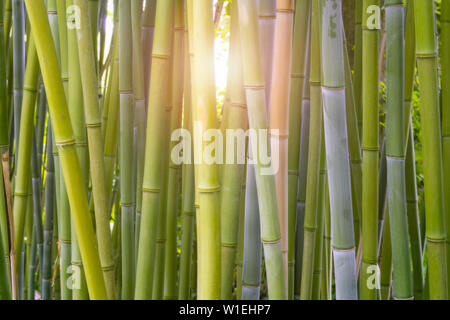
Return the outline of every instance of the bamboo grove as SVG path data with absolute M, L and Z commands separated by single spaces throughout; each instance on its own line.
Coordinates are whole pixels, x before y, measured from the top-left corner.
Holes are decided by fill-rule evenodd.
M 377 300 L 448 299 L 450 293 L 450 0 L 0 0 L 0 300 L 17 300 L 211 300 L 285 300 Z M 216 57 L 218 36 L 226 40 L 226 90 L 218 95 Z

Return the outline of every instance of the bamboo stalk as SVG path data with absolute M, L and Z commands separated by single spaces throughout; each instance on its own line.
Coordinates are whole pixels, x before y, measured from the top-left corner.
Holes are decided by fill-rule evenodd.
M 320 36 L 320 8 L 317 1 L 311 5 L 311 50 L 310 57 L 311 61 L 310 82 L 310 113 L 308 163 L 306 193 L 304 228 L 304 233 L 301 286 L 300 299 L 305 300 L 311 300 L 312 298 L 315 244 L 316 240 L 319 200 L 319 180 L 321 151 L 322 129 L 323 114 L 322 108 L 321 85 Z
M 182 216 L 181 229 L 182 227 L 181 240 L 180 269 L 179 274 L 179 289 L 178 298 L 184 300 L 190 299 L 190 282 L 192 270 L 193 239 L 194 235 L 195 215 L 195 177 L 193 161 L 193 157 L 191 153 L 190 162 L 182 164 Z M 183 128 L 189 132 L 192 137 L 192 115 L 193 109 L 191 75 L 191 62 L 189 52 L 189 34 L 187 18 L 187 9 L 185 15 L 185 62 L 184 85 L 184 115 Z M 190 143 L 191 149 L 193 145 L 191 139 Z
M 404 42 L 398 39 L 404 40 L 404 15 L 403 0 L 386 1 L 387 41 L 387 85 L 389 89 L 387 95 L 387 122 L 386 143 L 388 200 L 392 240 L 393 276 L 395 280 L 393 291 L 393 299 L 413 299 L 413 282 L 411 268 L 411 257 L 410 253 L 406 201 L 405 169 L 404 106 Z
M 276 5 L 276 14 L 273 64 L 272 79 L 272 83 L 270 97 L 270 118 L 271 140 L 271 150 L 272 154 L 279 153 L 279 168 L 275 176 L 278 211 L 281 231 L 282 249 L 286 290 L 293 286 L 288 280 L 288 192 L 287 188 L 288 182 L 288 154 L 289 120 L 290 74 L 292 62 L 292 46 L 294 23 L 295 2 L 292 0 L 277 0 Z M 274 130 L 280 130 L 277 134 Z
M 297 0 L 294 24 L 294 30 L 291 77 L 291 84 L 289 114 L 288 166 L 288 232 L 289 236 L 288 243 L 288 271 L 289 283 L 294 283 L 295 277 L 295 236 L 296 214 L 296 205 L 298 186 L 300 146 L 301 118 L 304 85 L 305 81 L 306 59 L 306 54 L 308 43 L 310 0 Z M 295 285 L 290 285 L 288 292 L 288 298 L 293 299 Z
M 444 206 L 443 200 L 442 157 L 441 130 L 437 78 L 437 59 L 435 33 L 434 3 L 429 1 L 415 0 L 415 17 L 416 29 L 416 49 L 417 61 L 420 83 L 420 96 L 423 154 L 423 168 L 425 183 L 427 191 L 425 195 L 427 254 L 428 259 L 429 287 L 430 299 L 446 299 L 448 295 L 447 282 L 442 280 L 447 278 L 447 273 L 445 243 L 446 236 Z
M 119 0 L 119 80 L 120 102 L 120 155 L 119 160 L 122 190 L 121 188 L 122 225 L 121 223 L 122 231 L 121 235 L 122 243 L 122 299 L 132 299 L 135 286 L 134 228 L 134 204 L 132 185 L 132 167 L 133 145 L 132 141 L 133 137 L 133 119 L 134 115 L 132 83 L 132 50 L 131 43 L 132 39 L 131 16 L 131 1 Z
M 21 154 L 17 159 L 17 164 L 15 180 L 14 201 L 15 241 L 17 248 L 22 248 L 25 227 L 28 197 L 31 178 L 31 148 L 33 141 L 33 124 L 35 108 L 36 90 L 39 72 L 39 65 L 33 38 L 31 40 L 27 60 L 27 69 L 24 85 L 26 90 L 24 94 L 21 122 L 23 125 L 19 136 L 20 142 L 17 154 Z M 21 262 L 20 250 L 16 252 L 16 260 L 19 266 Z
M 174 164 L 172 153 L 177 143 L 172 140 L 170 149 L 171 153 L 169 168 L 168 197 L 167 202 L 167 237 L 164 274 L 165 278 L 164 287 L 164 300 L 174 300 L 178 298 L 176 289 L 177 281 L 177 221 L 179 205 L 180 183 L 181 165 Z M 185 37 L 184 23 L 185 9 L 185 0 L 176 0 L 175 5 L 175 10 L 173 55 L 172 100 L 173 107 L 171 119 L 171 133 L 182 128 L 182 113 L 184 86 L 185 53 L 184 49 Z
M 227 149 L 230 145 L 227 143 L 226 156 L 226 164 L 224 164 L 222 174 L 222 180 L 223 188 L 220 195 L 220 204 L 222 255 L 222 268 L 221 299 L 230 300 L 232 296 L 232 292 L 234 269 L 238 237 L 240 211 L 241 203 L 242 182 L 244 177 L 244 164 L 239 161 L 242 152 L 246 152 L 233 144 L 231 146 L 232 150 Z M 234 142 L 234 138 L 229 130 L 245 130 L 247 127 L 247 110 L 244 86 L 243 87 L 242 66 L 239 24 L 239 12 L 236 4 L 232 4 L 230 41 L 231 45 L 230 58 L 231 67 L 230 76 L 231 83 L 229 89 L 230 101 L 227 121 L 224 126 L 226 128 L 227 142 L 230 138 Z M 231 159 L 230 154 L 237 154 L 236 158 Z
M 52 118 L 58 120 L 53 124 L 56 142 L 58 147 L 70 202 L 73 218 L 83 260 L 85 264 L 87 282 L 91 299 L 105 299 L 107 295 L 101 272 L 100 263 L 92 223 L 88 214 L 88 205 L 82 178 L 78 175 L 80 167 L 74 144 L 74 139 L 63 88 L 61 80 L 51 75 L 60 73 L 50 28 L 45 11 L 44 3 L 42 1 L 26 0 L 27 10 L 35 39 L 42 74 L 47 90 L 50 111 Z
M 341 1 L 332 2 L 328 1 L 321 1 L 322 17 L 322 81 L 322 89 L 324 108 L 324 113 L 326 152 L 329 184 L 332 232 L 333 237 L 332 241 L 335 270 L 336 290 L 336 299 L 357 299 L 355 248 L 352 213 L 352 201 L 350 171 L 348 152 L 348 142 L 346 126 L 345 81 L 343 42 L 342 36 Z M 337 15 L 335 23 L 331 24 L 330 17 Z
M 96 61 L 95 56 L 96 49 L 92 49 L 92 44 L 90 24 L 80 21 L 80 28 L 77 29 L 79 58 L 80 65 L 85 67 L 81 68 L 81 76 L 83 92 L 85 117 L 89 147 L 90 170 L 91 176 L 95 214 L 96 229 L 102 269 L 109 300 L 114 298 L 114 266 L 111 241 L 110 223 L 110 215 L 108 210 L 109 202 L 107 197 L 106 186 L 104 162 L 104 149 L 97 89 L 97 80 L 95 70 Z M 79 7 L 81 17 L 87 17 L 89 7 L 86 0 L 74 0 L 74 4 Z
M 441 16 L 440 20 L 441 26 L 441 54 L 440 58 L 441 68 L 441 75 L 442 89 L 441 93 L 442 105 L 442 150 L 443 172 L 443 184 L 445 216 L 447 237 L 446 244 L 447 266 L 447 274 L 450 274 L 450 201 L 450 168 L 449 164 L 450 160 L 450 121 L 448 120 L 449 114 L 449 104 L 450 98 L 449 94 L 450 84 L 450 78 L 448 74 L 450 66 L 450 5 L 449 1 L 443 1 L 441 4 Z M 450 285 L 448 285 L 448 294 L 450 294 Z
M 53 144 L 52 139 L 52 130 L 51 119 L 49 119 L 48 124 L 46 147 L 47 158 L 45 184 L 44 199 L 45 215 L 43 233 L 44 238 L 43 255 L 39 262 L 42 264 L 41 283 L 41 294 L 42 300 L 51 300 L 51 277 L 52 255 L 54 213 L 55 199 L 54 201 L 55 181 L 55 175 L 54 160 L 52 154 L 52 148 Z
M 278 218 L 278 210 L 276 204 L 276 196 L 274 175 L 265 175 L 263 170 L 268 168 L 262 164 L 259 156 L 256 156 L 255 170 L 261 221 L 261 237 L 263 242 L 266 261 L 266 267 L 269 297 L 271 299 L 286 299 L 286 293 L 280 230 L 280 224 Z M 256 1 L 252 0 L 241 0 L 239 3 L 239 10 L 241 37 L 243 63 L 244 85 L 246 89 L 250 129 L 267 129 L 267 115 L 266 108 L 264 79 L 261 55 L 259 51 L 259 31 L 257 27 L 256 5 Z M 251 137 L 253 146 L 257 145 L 258 141 Z
M 161 204 L 160 200 L 162 183 L 162 172 L 161 150 L 163 146 L 163 128 L 164 110 L 168 105 L 169 81 L 171 37 L 170 33 L 173 27 L 174 15 L 174 0 L 159 2 L 156 9 L 155 38 L 152 56 L 152 70 L 148 109 L 147 132 L 143 187 L 142 207 L 141 230 L 139 238 L 139 247 L 137 263 L 135 299 L 151 299 L 153 284 L 153 274 L 154 266 L 156 233 L 159 213 Z

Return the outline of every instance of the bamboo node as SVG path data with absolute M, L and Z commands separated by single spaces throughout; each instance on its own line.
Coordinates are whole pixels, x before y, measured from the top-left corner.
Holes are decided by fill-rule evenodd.
M 62 147 L 60 148 L 67 147 L 75 145 L 76 141 L 73 139 L 69 140 L 63 141 L 56 141 L 55 143 L 57 147 Z
M 90 129 L 91 128 L 95 128 L 93 129 L 97 128 L 101 128 L 101 124 L 100 122 L 98 123 L 94 123 L 90 124 L 86 123 L 86 128 Z
M 158 194 L 162 191 L 161 190 L 160 188 L 142 188 L 142 191 L 145 193 L 154 193 Z

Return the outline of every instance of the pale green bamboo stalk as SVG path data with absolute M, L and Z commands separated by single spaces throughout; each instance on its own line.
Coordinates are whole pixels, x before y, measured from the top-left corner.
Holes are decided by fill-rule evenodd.
M 310 81 L 305 81 L 304 85 L 301 118 L 300 148 L 299 167 L 298 185 L 296 211 L 296 223 L 295 246 L 296 246 L 294 278 L 294 299 L 299 300 L 301 291 L 300 285 L 301 285 L 302 264 L 303 252 L 305 205 L 306 199 L 307 170 L 308 164 L 309 140 L 309 134 L 310 128 L 309 124 L 310 116 Z M 306 79 L 310 79 L 310 44 L 308 44 L 308 48 L 306 58 L 308 62 L 306 67 L 305 76 Z
M 321 151 L 322 129 L 323 116 L 321 90 L 321 67 L 320 54 L 321 50 L 320 37 L 320 9 L 319 2 L 317 1 L 311 4 L 311 25 L 310 80 L 310 107 L 309 142 L 307 176 L 305 207 L 303 251 L 302 266 L 302 273 L 300 291 L 300 299 L 305 300 L 312 300 L 312 295 L 315 254 L 316 232 L 318 232 L 317 223 L 319 212 L 319 180 Z
M 156 6 L 157 0 L 146 0 L 146 5 L 143 16 L 142 25 L 143 49 L 144 62 L 145 94 L 145 98 L 147 105 L 149 100 L 149 93 L 151 73 L 152 63 L 151 59 L 149 57 L 152 55 L 153 49 L 154 36 L 155 28 Z
M 294 296 L 295 264 L 295 237 L 296 215 L 296 205 L 298 186 L 300 146 L 301 118 L 304 85 L 305 81 L 306 59 L 306 53 L 308 49 L 309 18 L 310 8 L 310 0 L 297 0 L 294 21 L 293 55 L 291 74 L 291 84 L 289 113 L 288 168 L 288 247 L 288 281 L 291 285 L 288 291 L 288 298 L 292 300 Z
M 16 248 L 22 248 L 25 226 L 29 189 L 31 178 L 31 148 L 33 141 L 33 124 L 35 108 L 36 93 L 39 71 L 39 63 L 35 48 L 33 37 L 31 37 L 27 60 L 27 70 L 24 84 L 27 89 L 24 93 L 23 105 L 21 117 L 21 128 L 19 149 L 17 153 L 21 155 L 17 159 L 17 164 L 15 180 L 16 180 L 14 192 L 14 218 L 15 224 L 14 229 Z M 17 265 L 19 266 L 21 259 L 19 249 L 16 254 Z
M 326 152 L 330 195 L 331 220 L 333 237 L 332 241 L 335 271 L 336 291 L 336 299 L 357 299 L 357 290 L 354 235 L 350 169 L 348 151 L 347 124 L 345 96 L 345 81 L 344 58 L 342 31 L 342 2 L 337 0 L 334 5 L 327 1 L 321 0 L 322 20 L 322 89 L 324 108 L 324 113 Z M 330 17 L 337 15 L 335 23 L 331 24 Z
M 134 115 L 132 83 L 132 51 L 131 2 L 126 0 L 119 0 L 119 72 L 120 110 L 120 156 L 119 160 L 121 180 L 121 202 L 122 212 L 121 217 L 122 221 L 121 225 L 122 229 L 121 235 L 122 243 L 122 293 L 121 298 L 125 300 L 132 299 L 135 286 L 135 268 L 134 245 L 134 208 L 135 204 L 132 194 L 132 170 L 133 142 L 133 119 Z M 136 289 L 140 281 L 136 281 Z
M 352 80 L 352 72 L 348 55 L 347 44 L 345 36 L 345 32 L 343 32 L 344 40 L 345 77 L 346 103 L 346 112 L 348 121 L 347 126 L 347 131 L 349 142 L 349 148 L 350 164 L 352 187 L 352 198 L 354 229 L 355 239 L 355 247 L 358 247 L 360 239 L 360 234 L 362 203 L 362 165 L 361 150 L 360 137 L 357 115 L 354 91 L 354 84 Z
M 404 42 L 398 39 L 404 40 L 404 12 L 403 1 L 399 0 L 385 1 L 387 29 L 387 45 L 386 49 L 387 63 L 387 85 L 389 89 L 387 93 L 387 117 L 386 140 L 387 172 L 387 179 L 388 199 L 392 244 L 393 276 L 395 280 L 393 288 L 393 299 L 413 299 L 413 281 L 411 269 L 411 256 L 409 246 L 409 241 L 406 199 L 405 168 L 404 96 L 404 83 L 405 79 L 404 70 Z
M 100 263 L 92 223 L 88 214 L 88 205 L 83 182 L 79 175 L 80 167 L 74 144 L 74 139 L 62 83 L 54 74 L 60 74 L 55 47 L 53 43 L 51 30 L 47 19 L 44 2 L 35 0 L 26 0 L 27 10 L 35 39 L 42 74 L 47 90 L 50 111 L 52 118 L 57 120 L 54 124 L 54 129 L 56 144 L 59 149 L 63 171 L 66 182 L 73 218 L 83 260 L 85 264 L 86 276 L 90 295 L 92 299 L 107 299 L 107 294 L 101 272 Z
M 141 212 L 142 208 L 142 186 L 145 151 L 145 128 L 146 124 L 145 97 L 145 91 L 144 87 L 145 83 L 143 64 L 144 63 L 142 45 L 141 25 L 142 7 L 143 3 L 142 0 L 133 0 L 131 3 L 132 27 L 133 45 L 133 89 L 135 96 L 135 111 L 134 124 L 137 136 L 136 148 L 135 152 L 137 152 L 137 162 L 136 175 L 137 179 L 136 194 L 135 240 L 136 256 L 137 257 L 139 237 Z
M 97 79 L 95 71 L 96 60 L 94 54 L 96 50 L 93 46 L 94 42 L 91 37 L 90 23 L 86 23 L 81 20 L 79 29 L 77 29 L 79 58 L 81 73 L 81 78 L 83 91 L 85 118 L 86 123 L 89 148 L 90 170 L 93 193 L 92 192 L 95 211 L 95 216 L 96 228 L 101 264 L 109 300 L 114 298 L 114 264 L 112 251 L 110 225 L 109 200 L 107 197 L 104 161 L 104 148 L 101 125 L 101 119 L 99 107 L 97 85 Z M 87 0 L 74 0 L 74 4 L 78 6 L 80 10 L 80 19 L 87 19 L 89 8 Z M 121 204 L 126 206 L 126 201 Z
M 271 299 L 286 299 L 286 294 L 283 261 L 282 255 L 280 225 L 278 219 L 278 209 L 276 203 L 275 181 L 274 176 L 265 172 L 268 168 L 262 164 L 258 155 L 255 167 L 255 172 L 258 194 L 258 198 L 261 217 L 261 237 L 263 242 L 266 262 L 266 267 L 269 297 Z M 259 33 L 257 21 L 256 0 L 241 0 L 239 3 L 239 10 L 243 64 L 244 84 L 246 89 L 250 128 L 254 130 L 257 129 L 267 129 L 267 117 L 265 95 L 264 76 L 262 71 L 261 56 L 259 49 Z M 251 143 L 255 146 L 259 143 L 256 139 Z
M 174 0 L 159 2 L 156 9 L 155 38 L 152 56 L 152 70 L 148 110 L 148 116 L 143 187 L 141 227 L 139 239 L 139 248 L 137 261 L 135 299 L 150 299 L 152 293 L 156 235 L 158 219 L 161 204 L 160 200 L 161 196 L 162 178 L 161 174 L 162 170 L 161 153 L 164 144 L 163 139 L 164 134 L 163 129 L 164 110 L 168 105 L 169 81 L 171 37 L 170 33 L 173 27 L 174 15 Z
M 443 281 L 447 276 L 445 242 L 446 236 L 444 207 L 443 198 L 441 130 L 438 91 L 437 59 L 435 33 L 434 3 L 426 0 L 414 0 L 415 9 L 416 37 L 416 49 L 417 61 L 420 83 L 422 135 L 423 155 L 423 170 L 426 188 L 425 203 L 427 249 L 429 280 L 429 289 L 430 299 L 446 299 L 448 295 L 448 289 L 447 281 Z
M 179 277 L 179 289 L 178 298 L 181 300 L 188 300 L 190 297 L 190 282 L 192 270 L 191 265 L 191 261 L 193 249 L 193 242 L 195 219 L 195 189 L 193 157 L 191 153 L 190 161 L 183 163 L 182 168 L 182 222 L 180 266 Z M 193 103 L 192 98 L 191 71 L 191 65 L 189 51 L 189 34 L 187 18 L 187 9 L 185 15 L 185 62 L 184 85 L 184 113 L 183 128 L 189 132 L 192 138 L 192 107 Z M 192 141 L 190 141 L 190 148 L 193 146 Z
M 240 226 L 244 231 L 243 259 L 242 280 L 242 300 L 260 300 L 262 252 L 261 232 L 260 225 L 259 208 L 255 172 L 254 166 L 251 162 L 253 159 L 251 151 L 251 146 L 249 146 L 249 156 L 246 173 L 245 206 L 245 214 L 244 225 Z
M 81 174 L 87 191 L 88 175 L 88 160 L 86 135 L 83 100 L 83 95 L 80 68 L 77 39 L 77 31 L 73 28 L 67 28 L 67 43 L 69 55 L 68 64 L 68 102 L 71 122 L 74 130 L 75 139 L 78 156 L 82 170 Z M 85 274 L 73 223 L 71 229 L 71 238 L 72 244 L 71 257 L 72 273 L 80 278 L 75 281 L 80 286 L 74 286 L 72 290 L 72 300 L 88 300 L 88 295 Z M 66 23 L 73 26 L 76 22 L 73 17 L 67 16 Z M 73 6 L 73 0 L 67 0 L 67 7 Z M 66 7 L 64 3 L 62 9 Z
M 177 300 L 177 222 L 179 207 L 179 199 L 181 188 L 180 183 L 181 165 L 174 164 L 172 153 L 170 159 L 167 209 L 167 237 L 165 263 L 164 300 Z M 184 48 L 185 42 L 184 18 L 185 14 L 185 0 L 176 0 L 175 9 L 173 56 L 172 97 L 173 108 L 171 120 L 171 133 L 182 128 L 182 115 L 185 65 L 185 52 Z M 177 143 L 172 141 L 170 150 L 173 151 Z
M 414 299 L 419 300 L 423 299 L 424 289 L 423 258 L 422 260 L 423 253 L 420 232 L 420 227 L 418 201 L 416 179 L 415 155 L 414 146 L 414 136 L 411 122 L 407 146 L 405 172 L 407 210 L 409 237 L 410 237 L 412 260 Z
M 236 258 L 235 266 L 236 272 L 236 300 L 243 300 L 243 287 L 244 283 L 243 275 L 244 253 L 245 231 L 245 213 L 247 201 L 246 195 L 247 191 L 247 184 L 245 179 L 242 183 L 242 187 L 240 203 L 239 214 L 239 221 L 238 238 Z M 247 177 L 247 172 L 248 162 L 245 168 L 245 177 Z M 253 192 L 257 194 L 256 188 Z M 259 270 L 261 270 L 261 262 L 260 264 Z M 261 238 L 259 235 L 259 240 Z
M 242 184 L 244 177 L 244 168 L 245 160 L 240 158 L 246 151 L 235 146 L 234 141 L 233 132 L 241 132 L 248 127 L 246 98 L 243 84 L 242 69 L 241 47 L 239 25 L 239 13 L 237 4 L 232 4 L 230 28 L 231 29 L 230 42 L 230 86 L 228 88 L 230 99 L 228 106 L 228 116 L 227 121 L 224 125 L 228 143 L 232 138 L 233 145 L 226 144 L 226 164 L 223 165 L 222 172 L 222 182 L 223 187 L 221 191 L 220 198 L 221 236 L 222 271 L 221 286 L 221 299 L 230 300 L 232 296 L 234 269 L 235 264 L 239 230 Z M 231 159 L 231 154 L 233 154 L 233 159 Z M 237 143 L 242 143 L 245 141 L 241 141 Z M 235 156 L 237 150 L 237 156 Z

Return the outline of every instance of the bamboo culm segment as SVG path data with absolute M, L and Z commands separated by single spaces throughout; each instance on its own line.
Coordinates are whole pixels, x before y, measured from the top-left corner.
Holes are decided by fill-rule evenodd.
M 331 219 L 333 239 L 333 250 L 336 286 L 336 299 L 357 299 L 356 267 L 355 258 L 355 243 L 353 229 L 353 218 L 350 173 L 350 167 L 348 155 L 347 121 L 345 107 L 345 80 L 343 42 L 342 36 L 341 1 L 335 1 L 321 0 L 322 24 L 321 28 L 322 38 L 322 89 L 324 112 L 324 127 L 330 196 Z M 337 15 L 336 24 L 330 24 L 330 17 Z
M 43 1 L 26 0 L 26 5 L 29 18 L 36 44 L 42 75 L 47 92 L 51 117 L 55 120 L 53 126 L 56 142 L 58 146 L 72 212 L 72 216 L 80 245 L 80 249 L 85 265 L 87 282 L 91 299 L 107 299 L 106 291 L 101 271 L 100 262 L 92 223 L 88 214 L 88 204 L 82 179 L 79 175 L 80 167 L 74 144 L 73 132 L 69 117 L 63 86 L 60 79 L 51 76 L 59 71 L 58 62 L 50 28 L 47 18 L 46 11 Z

